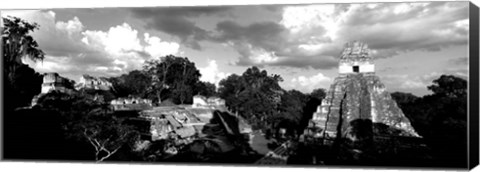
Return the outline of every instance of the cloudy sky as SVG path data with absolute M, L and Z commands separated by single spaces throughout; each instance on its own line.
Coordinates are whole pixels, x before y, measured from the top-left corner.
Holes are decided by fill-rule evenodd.
M 47 55 L 43 62 L 26 62 L 39 72 L 55 72 L 77 81 L 83 73 L 98 76 L 117 76 L 142 67 L 144 61 L 169 54 L 185 57 L 194 62 L 202 75 L 201 80 L 217 83 L 231 73 L 242 74 L 249 66 L 257 66 L 273 74 L 280 74 L 284 80 L 280 85 L 285 89 L 296 89 L 307 93 L 316 88 L 328 88 L 338 73 L 338 56 L 344 44 L 349 41 L 357 40 L 366 42 L 372 50 L 375 59 L 376 73 L 391 92 L 397 91 L 410 92 L 420 96 L 431 93 L 425 87 L 442 74 L 452 74 L 464 77 L 468 77 L 468 34 L 469 30 L 468 2 L 420 2 L 416 3 L 383 3 L 275 5 L 240 6 L 117 8 L 18 10 L 2 10 L 2 16 L 17 16 L 40 25 L 40 29 L 32 34 Z

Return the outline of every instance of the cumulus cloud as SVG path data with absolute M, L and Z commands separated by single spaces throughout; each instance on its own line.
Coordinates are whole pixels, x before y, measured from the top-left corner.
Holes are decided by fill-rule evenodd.
M 180 46 L 178 43 L 174 42 L 166 42 L 162 41 L 159 37 L 154 36 L 150 36 L 147 32 L 144 35 L 144 41 L 149 45 L 145 47 L 145 51 L 153 57 L 158 57 L 167 55 L 172 54 L 177 54 L 179 50 Z
M 231 15 L 232 7 L 187 7 L 155 8 L 136 8 L 130 10 L 134 19 L 141 19 L 147 29 L 159 31 L 177 38 L 185 46 L 196 49 L 201 49 L 201 41 L 209 41 L 229 46 L 236 50 L 239 56 L 233 64 L 243 66 L 282 66 L 298 68 L 330 69 L 338 66 L 338 55 L 347 41 L 358 40 L 368 43 L 375 58 L 383 58 L 392 57 L 405 52 L 418 50 L 435 51 L 451 46 L 467 44 L 469 24 L 468 17 L 468 2 L 417 2 L 413 3 L 383 3 L 335 4 L 280 6 L 269 6 L 264 8 L 274 11 L 270 14 L 278 14 L 274 20 L 269 18 L 254 20 L 223 20 L 222 16 Z M 81 18 L 73 17 L 66 21 L 56 21 L 55 13 L 50 11 L 34 11 L 25 18 L 40 23 L 41 29 L 34 32 L 34 37 L 48 56 L 45 63 L 46 68 L 69 68 L 77 73 L 82 73 L 88 70 L 94 72 L 106 71 L 107 76 L 138 68 L 143 61 L 153 57 L 179 53 L 180 43 L 166 41 L 158 36 L 140 32 L 127 23 L 111 27 L 105 30 L 90 30 L 81 22 Z M 417 86 L 411 82 L 410 87 Z M 301 83 L 298 76 L 296 82 Z M 212 28 L 206 29 L 207 24 Z M 466 73 L 458 70 L 454 72 Z M 53 64 L 62 64 L 57 67 Z M 306 80 L 311 77 L 304 76 Z
M 199 68 L 200 74 L 201 72 L 201 76 L 200 80 L 205 82 L 209 82 L 214 84 L 218 87 L 220 85 L 218 85 L 220 81 L 230 75 L 229 73 L 220 72 L 216 60 L 209 60 L 208 66 L 207 66 L 203 68 Z
M 185 44 L 189 47 L 195 49 L 200 50 L 201 48 L 199 41 L 208 40 L 209 38 L 209 32 L 201 27 L 197 26 L 194 19 L 203 16 L 220 15 L 224 15 L 229 11 L 230 7 L 221 6 L 223 7 L 174 7 L 158 8 L 160 7 L 152 8 L 135 8 L 131 10 L 134 17 L 138 18 L 142 20 L 146 21 L 146 27 L 152 29 L 158 30 L 177 37 Z
M 400 91 L 411 92 L 420 96 L 432 93 L 428 91 L 427 87 L 433 84 L 433 80 L 440 78 L 441 75 L 453 75 L 468 80 L 468 69 L 445 69 L 441 71 L 436 71 L 419 75 L 396 74 L 381 76 L 380 75 L 382 82 L 388 87 L 386 88 L 392 92 L 396 91 Z
M 384 83 L 387 88 L 388 92 L 398 92 L 396 91 L 412 93 L 418 96 L 422 96 L 429 93 L 426 86 L 431 85 L 431 84 L 434 79 L 438 78 L 441 74 L 437 72 L 432 72 L 432 73 L 420 75 L 416 75 L 399 74 L 395 74 L 380 76 L 382 83 Z
M 131 28 L 130 24 L 124 23 L 120 25 L 112 27 L 107 31 L 92 31 L 88 30 L 82 33 L 83 37 L 82 42 L 92 47 L 97 47 L 95 48 L 103 49 L 109 53 L 116 55 L 119 55 L 125 53 L 137 51 L 142 51 L 142 46 L 140 45 L 140 41 L 138 37 L 138 31 Z
M 56 26 L 57 29 L 60 30 L 64 31 L 71 35 L 72 34 L 77 33 L 82 31 L 84 27 L 83 25 L 78 18 L 79 17 L 74 17 L 73 19 L 66 22 L 62 22 L 62 21 L 57 22 L 55 26 Z M 54 14 L 52 11 L 51 13 L 51 15 L 52 13 L 54 18 Z
M 466 45 L 468 38 L 468 2 L 420 2 L 418 3 L 375 3 L 353 4 L 331 4 L 284 6 L 282 18 L 279 22 L 260 22 L 247 25 L 241 25 L 233 21 L 224 21 L 217 24 L 214 40 L 226 43 L 234 48 L 240 55 L 236 65 L 248 66 L 252 65 L 263 66 L 261 65 L 300 67 L 312 67 L 318 69 L 328 69 L 336 66 L 336 59 L 346 42 L 357 40 L 366 42 L 372 50 L 373 56 L 377 58 L 387 58 L 403 53 L 416 50 L 425 51 L 437 51 L 449 46 Z M 272 60 L 258 60 L 267 58 Z
M 389 57 L 404 52 L 416 50 L 437 51 L 445 47 L 456 45 L 466 45 L 468 38 L 468 29 L 463 21 L 468 18 L 468 3 L 464 2 L 432 2 L 430 3 L 391 3 L 381 4 L 375 8 L 371 9 L 361 4 L 353 4 L 349 7 L 337 33 L 346 39 L 366 41 L 372 49 L 377 50 L 376 57 Z
M 126 23 L 116 26 L 112 26 L 107 31 L 95 30 L 86 30 L 79 17 L 74 17 L 70 20 L 66 21 L 56 21 L 55 13 L 51 11 L 34 11 L 30 13 L 23 13 L 16 15 L 30 22 L 36 22 L 40 25 L 40 29 L 31 34 L 36 39 L 40 46 L 40 48 L 46 52 L 46 57 L 43 62 L 35 63 L 28 61 L 25 62 L 32 66 L 39 72 L 57 72 L 72 79 L 78 79 L 81 75 L 86 74 L 101 76 L 110 76 L 119 75 L 135 69 L 140 69 L 144 61 L 159 55 L 174 54 L 178 53 L 179 44 L 174 42 L 168 42 L 162 41 L 158 36 L 151 36 L 147 33 L 144 33 L 144 39 L 139 38 L 139 32 Z
M 317 74 L 309 77 L 307 76 L 299 76 L 292 79 L 291 80 L 291 87 L 297 89 L 306 93 L 309 93 L 318 88 L 328 88 L 332 81 L 332 78 L 330 78 L 320 73 Z
M 294 34 L 290 33 L 286 27 L 274 22 L 263 22 L 253 23 L 249 25 L 243 26 L 233 21 L 224 21 L 218 23 L 216 27 L 216 33 L 213 37 L 212 40 L 219 42 L 227 42 L 227 45 L 232 46 L 240 55 L 240 56 L 234 65 L 249 66 L 263 66 L 265 65 L 274 66 L 309 67 L 326 69 L 331 68 L 336 64 L 336 60 L 331 56 L 326 56 L 318 53 L 305 50 L 299 46 L 302 41 L 304 41 Z M 316 42 L 329 41 L 321 38 L 314 38 Z M 306 33 L 297 33 L 301 35 Z

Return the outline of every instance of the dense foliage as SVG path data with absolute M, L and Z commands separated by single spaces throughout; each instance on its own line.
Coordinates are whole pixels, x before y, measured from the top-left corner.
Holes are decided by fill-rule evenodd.
M 200 81 L 199 79 L 201 75 L 194 63 L 183 57 L 179 57 L 171 55 L 166 56 L 146 61 L 142 70 L 135 70 L 117 77 L 112 77 L 108 79 L 113 83 L 115 95 L 118 97 L 128 97 L 130 96 L 151 99 L 158 103 L 167 102 L 172 102 L 176 104 L 189 104 L 193 103 L 193 95 L 202 95 L 207 97 L 216 96 L 216 88 L 214 84 Z
M 192 97 L 194 94 L 193 90 L 201 75 L 198 69 L 196 68 L 194 63 L 189 61 L 188 58 L 183 58 L 170 55 L 157 59 L 147 61 L 144 65 L 144 70 L 147 75 L 152 78 L 152 82 L 150 90 L 156 95 L 156 100 L 159 102 L 167 98 L 173 99 L 175 103 L 183 104 L 187 102 L 186 101 L 191 103 Z
M 38 104 L 40 109 L 57 111 L 59 113 L 62 121 L 61 125 L 64 130 L 65 137 L 75 139 L 81 142 L 85 142 L 89 144 L 94 148 L 95 158 L 96 161 L 102 161 L 108 158 L 114 154 L 123 146 L 127 144 L 133 145 L 134 142 L 138 136 L 138 133 L 133 126 L 124 124 L 125 119 L 115 116 L 108 104 L 93 99 L 94 96 L 79 92 L 71 94 L 67 94 L 59 92 L 51 92 L 39 99 Z
M 220 81 L 218 94 L 222 98 L 226 100 L 226 104 L 232 111 L 237 112 L 249 121 L 255 129 L 260 129 L 264 130 L 268 133 L 277 133 L 280 128 L 287 129 L 287 136 L 294 136 L 301 133 L 322 99 L 326 96 L 324 89 L 316 89 L 310 94 L 305 94 L 296 90 L 291 90 L 287 91 L 281 88 L 279 84 L 283 79 L 278 75 L 269 75 L 266 70 L 261 70 L 256 67 L 250 67 L 241 75 L 233 74 Z
M 426 142 L 432 150 L 435 159 L 437 163 L 447 166 L 465 166 L 467 154 L 467 87 L 467 80 L 450 75 L 443 75 L 432 82 L 434 83 L 427 88 L 433 92 L 433 94 L 417 97 L 407 93 L 393 93 L 392 96 L 397 102 L 404 113 L 410 120 L 413 126 L 418 133 L 423 136 Z
M 28 58 L 33 61 L 44 60 L 44 52 L 38 48 L 38 44 L 29 33 L 39 28 L 39 25 L 35 23 L 32 24 L 16 17 L 8 17 L 6 18 L 2 18 L 4 25 L 1 35 L 1 48 L 3 52 L 3 69 L 4 92 L 6 97 L 16 97 L 15 99 L 6 102 L 7 106 L 6 111 L 11 110 L 15 108 L 25 106 L 30 104 L 32 97 L 40 92 L 40 88 L 42 77 L 27 65 L 22 64 L 22 58 Z
M 277 113 L 277 109 L 281 102 L 281 95 L 285 93 L 283 91 L 278 84 L 283 80 L 279 75 L 268 75 L 266 70 L 260 70 L 256 67 L 250 67 L 241 76 L 235 75 L 231 75 L 219 83 L 219 93 L 220 97 L 226 100 L 226 105 L 233 111 L 237 112 L 247 119 L 252 124 L 254 128 L 263 128 L 268 125 L 273 125 L 269 121 L 273 120 Z
M 113 77 L 109 78 L 109 81 L 113 83 L 112 84 L 114 89 L 115 95 L 119 97 L 125 97 L 132 96 L 136 97 L 147 98 L 148 96 L 148 89 L 151 85 L 151 77 L 148 76 L 145 72 L 137 70 L 134 70 L 130 72 L 117 77 Z

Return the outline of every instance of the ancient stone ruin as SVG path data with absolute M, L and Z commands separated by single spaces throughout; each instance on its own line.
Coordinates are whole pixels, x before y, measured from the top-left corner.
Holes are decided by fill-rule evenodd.
M 247 125 L 234 115 L 229 112 L 216 109 L 206 108 L 201 108 L 190 106 L 166 106 L 162 107 L 154 107 L 153 109 L 141 111 L 138 119 L 148 122 L 150 126 L 150 131 L 144 134 L 150 137 L 148 140 L 154 141 L 167 140 L 173 140 L 174 142 L 168 149 L 173 151 L 169 154 L 177 154 L 180 149 L 191 146 L 192 151 L 202 154 L 204 150 L 203 148 L 199 150 L 197 149 L 199 145 L 195 144 L 210 142 L 205 145 L 214 145 L 219 147 L 216 153 L 223 153 L 231 151 L 235 149 L 238 143 L 247 143 L 240 139 L 232 139 L 235 138 L 245 138 L 251 134 L 251 127 Z
M 193 96 L 193 107 L 202 108 L 213 108 L 211 109 L 220 108 L 225 108 L 225 100 L 218 97 L 207 97 L 199 95 L 195 95 L 197 96 Z
M 317 138 L 323 138 L 324 144 L 333 143 L 336 138 L 346 138 L 353 141 L 372 139 L 375 135 L 419 137 L 402 111 L 386 90 L 385 86 L 375 74 L 373 59 L 369 52 L 367 44 L 357 41 L 346 44 L 343 51 L 340 56 L 339 67 L 339 76 L 335 78 L 334 82 L 330 87 L 325 97 L 310 121 L 309 128 L 306 132 Z
M 112 83 L 108 81 L 105 77 L 95 77 L 87 75 L 86 74 L 81 77 L 79 83 L 75 83 L 75 81 L 69 79 L 61 76 L 57 73 L 51 72 L 53 73 L 43 73 L 43 82 L 41 86 L 41 93 L 33 97 L 31 106 L 36 105 L 39 98 L 45 95 L 50 92 L 54 91 L 63 92 L 61 93 L 71 94 L 81 89 L 100 90 L 105 91 L 109 91 L 113 89 Z
M 137 97 L 133 97 L 129 96 L 130 97 L 123 97 L 112 100 L 110 102 L 111 107 L 116 111 L 123 111 L 140 110 L 150 109 L 153 107 L 152 100 L 148 99 L 145 99 Z
M 112 83 L 107 80 L 106 78 L 102 77 L 95 77 L 85 74 L 80 78 L 79 83 L 76 84 L 76 89 L 79 90 L 83 88 L 87 89 L 102 90 L 107 91 L 113 88 Z
M 74 92 L 75 90 L 74 85 L 74 81 L 67 78 L 61 76 L 57 73 L 44 73 L 43 76 L 43 81 L 41 86 L 41 90 L 40 94 L 36 95 L 32 98 L 32 101 L 31 106 L 32 106 L 36 105 L 39 98 L 43 96 L 52 91 L 58 91 L 64 93 L 70 94 Z
M 57 90 L 63 92 L 72 92 L 73 88 L 73 82 L 75 81 L 72 81 L 66 78 L 62 77 L 57 73 L 47 73 L 43 74 L 43 80 L 41 92 L 42 94 L 46 94 L 51 91 L 53 90 Z

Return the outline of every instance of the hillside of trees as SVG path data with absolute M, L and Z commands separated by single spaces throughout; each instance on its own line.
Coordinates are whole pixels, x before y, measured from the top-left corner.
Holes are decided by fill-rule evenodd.
M 450 166 L 461 167 L 466 165 L 467 161 L 467 82 L 466 80 L 461 78 L 450 75 L 443 75 L 439 78 L 434 80 L 432 85 L 427 87 L 433 94 L 418 97 L 411 94 L 398 92 L 392 93 L 392 98 L 396 100 L 399 106 L 411 122 L 416 131 L 422 136 L 431 150 L 433 158 L 437 164 L 441 164 L 445 166 Z

